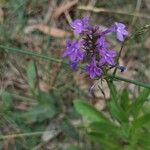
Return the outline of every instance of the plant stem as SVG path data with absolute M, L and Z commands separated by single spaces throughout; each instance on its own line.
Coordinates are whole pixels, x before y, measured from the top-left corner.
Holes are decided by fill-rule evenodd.
M 27 50 L 21 50 L 17 48 L 12 48 L 2 45 L 0 45 L 0 48 L 5 49 L 6 49 L 11 52 L 16 53 L 20 53 L 26 55 L 33 56 L 31 57 L 36 57 L 46 60 L 53 61 L 57 63 L 59 63 L 63 62 L 64 64 L 63 60 L 51 57 L 44 55 L 39 54 L 39 53 Z M 65 64 L 67 64 L 66 62 Z
M 48 61 L 53 61 L 57 63 L 62 63 L 66 65 L 68 65 L 68 64 L 67 62 L 62 60 L 62 59 L 55 58 L 44 55 L 34 52 L 27 50 L 22 50 L 15 48 L 11 48 L 7 46 L 1 45 L 0 44 L 0 48 L 5 49 L 7 49 L 9 52 L 18 53 L 31 56 L 33 57 L 37 57 Z M 150 90 L 150 84 L 146 84 L 138 81 L 132 80 L 118 76 L 110 75 L 108 75 L 108 78 L 112 79 L 116 79 L 117 80 L 126 82 L 136 85 L 146 88 L 149 88 Z M 84 67 L 80 66 L 78 67 L 82 68 Z
M 149 88 L 150 90 L 150 84 L 146 84 L 135 80 L 131 80 L 127 78 L 125 78 L 118 76 L 114 75 L 116 76 L 112 75 L 109 74 L 108 77 L 111 78 L 121 81 L 127 82 L 132 84 L 146 88 Z
M 117 57 L 116 64 L 119 65 L 119 60 L 121 56 L 122 51 L 126 41 L 126 38 L 125 41 L 122 43 L 121 48 Z M 117 68 L 115 68 L 113 73 L 114 77 L 117 71 Z
M 114 85 L 112 80 L 107 78 L 106 77 L 106 81 L 108 85 L 110 92 L 110 94 L 114 102 L 117 103 L 117 99 L 118 99 L 116 92 L 117 94 L 116 87 Z

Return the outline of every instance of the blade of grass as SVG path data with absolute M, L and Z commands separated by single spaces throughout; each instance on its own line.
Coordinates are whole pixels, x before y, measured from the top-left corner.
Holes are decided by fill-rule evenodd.
M 53 61 L 57 63 L 62 63 L 62 62 L 66 64 L 69 64 L 63 61 L 64 60 L 59 59 L 44 55 L 31 51 L 27 50 L 23 50 L 16 48 L 11 48 L 7 46 L 1 45 L 0 44 L 0 48 L 8 50 L 10 52 L 16 53 L 20 53 L 26 55 L 33 56 L 31 57 L 36 57 L 46 60 Z

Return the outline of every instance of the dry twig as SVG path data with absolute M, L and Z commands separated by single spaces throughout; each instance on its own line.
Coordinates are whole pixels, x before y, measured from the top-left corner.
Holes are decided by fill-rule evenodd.
M 58 28 L 51 27 L 51 29 L 49 26 L 42 24 L 37 24 L 35 25 L 27 26 L 24 31 L 26 34 L 32 32 L 36 30 L 38 30 L 46 34 L 50 35 L 54 37 L 62 38 L 63 37 L 67 37 L 71 35 L 70 33 Z
M 141 18 L 150 19 L 150 16 L 148 14 L 138 13 L 134 14 L 136 13 L 130 13 L 120 10 L 112 10 L 103 8 L 99 8 L 88 6 L 79 6 L 78 9 L 81 10 L 91 11 L 97 13 L 103 12 L 108 13 L 116 13 L 122 15 L 126 15 L 140 17 Z
M 72 7 L 78 3 L 78 0 L 75 0 L 71 1 L 66 2 L 68 3 L 63 3 L 62 5 L 57 8 L 56 9 L 54 14 L 54 18 L 57 18 L 61 15 L 67 11 L 69 11 Z

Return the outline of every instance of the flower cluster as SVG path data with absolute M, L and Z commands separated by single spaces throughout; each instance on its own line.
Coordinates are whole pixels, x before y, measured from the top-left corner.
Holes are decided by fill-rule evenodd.
M 128 33 L 124 24 L 116 22 L 109 28 L 102 32 L 99 26 L 92 26 L 89 22 L 89 18 L 85 17 L 81 19 L 76 19 L 76 20 L 72 22 L 71 26 L 73 31 L 75 35 L 77 35 L 81 38 L 77 40 L 67 40 L 66 44 L 66 48 L 64 52 L 63 57 L 69 56 L 69 62 L 70 66 L 72 69 L 76 69 L 77 65 L 80 61 L 87 64 L 85 67 L 85 71 L 89 74 L 90 78 L 100 77 L 106 69 L 104 68 L 115 66 L 115 59 L 117 55 L 116 51 L 112 49 L 110 49 L 108 44 L 106 40 L 106 35 L 111 32 L 115 33 L 117 38 L 120 42 L 124 41 L 124 40 Z

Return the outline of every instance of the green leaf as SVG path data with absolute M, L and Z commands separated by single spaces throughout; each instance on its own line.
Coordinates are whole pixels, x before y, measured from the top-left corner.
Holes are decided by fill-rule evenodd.
M 32 62 L 30 62 L 27 68 L 27 75 L 28 83 L 31 89 L 33 90 L 35 86 L 36 75 L 36 71 L 35 64 Z
M 86 102 L 84 101 L 79 100 L 75 100 L 74 102 L 74 106 L 77 112 L 81 115 L 83 115 L 81 116 L 91 122 L 98 122 L 107 121 L 107 119 L 102 113 L 97 110 L 92 106 Z
M 64 133 L 68 135 L 68 136 L 73 138 L 77 140 L 79 140 L 79 135 L 77 131 L 74 126 L 70 123 L 70 122 L 67 118 L 63 120 L 61 124 L 61 128 L 63 129 Z
M 53 92 L 49 93 L 44 92 L 40 91 L 39 92 L 39 93 L 36 98 L 37 98 L 37 104 L 34 106 L 30 108 L 25 112 L 21 113 L 17 115 L 19 117 L 17 118 L 22 118 L 26 119 L 27 122 L 31 123 L 44 121 L 45 119 L 49 119 L 53 118 L 56 114 L 58 111 L 59 113 L 59 108 L 57 104 L 56 100 L 58 97 L 54 95 L 54 93 Z
M 111 136 L 107 136 L 107 134 L 103 135 L 104 134 L 95 133 L 92 133 L 88 134 L 89 139 L 94 142 L 98 144 L 104 148 L 102 149 L 109 150 L 120 150 L 121 148 L 119 144 L 120 143 L 116 143 L 119 142 Z
M 143 150 L 149 150 L 150 148 L 150 133 L 146 133 L 148 132 L 144 133 L 141 133 L 136 136 L 140 137 L 138 139 L 138 144 L 142 147 L 141 150 L 143 147 Z
M 114 84 L 112 83 L 114 82 L 112 82 L 108 80 L 107 79 L 107 83 L 109 87 L 111 99 L 115 102 L 119 101 L 118 100 L 118 97 L 116 88 Z
M 150 113 L 149 113 L 147 114 L 146 114 L 142 116 L 134 121 L 133 122 L 133 128 L 136 129 L 143 127 L 141 126 L 148 124 L 146 123 L 150 123 Z
M 26 122 L 29 123 L 40 122 L 46 119 L 50 119 L 54 117 L 54 116 L 57 112 L 56 108 L 54 107 L 56 106 L 49 104 L 51 105 L 46 104 L 48 105 L 43 105 L 39 104 L 29 109 L 28 111 L 21 114 L 18 114 L 18 118 L 22 118 L 26 119 Z
M 146 102 L 145 102 L 142 108 L 142 111 L 145 113 L 150 113 L 150 102 L 148 101 Z M 149 96 L 148 99 L 150 99 Z
M 144 103 L 147 99 L 150 94 L 150 90 L 148 89 L 144 89 L 135 100 L 130 106 L 128 111 L 130 111 L 128 112 L 134 115 L 134 117 L 137 117 L 139 112 L 140 112 L 140 110 L 142 107 Z
M 53 92 L 49 93 L 41 91 L 39 91 L 37 97 L 38 102 L 42 104 L 47 104 L 45 105 L 50 104 L 55 104 L 58 102 L 54 99 L 58 99 L 58 96 L 55 96 L 55 94 Z
M 120 99 L 120 104 L 123 110 L 126 112 L 129 106 L 129 94 L 127 90 L 126 89 L 122 91 Z
M 89 132 L 93 132 L 102 134 L 113 135 L 111 134 L 117 135 L 120 131 L 119 127 L 117 127 L 113 125 L 111 124 L 113 123 L 101 122 L 93 122 L 95 123 L 91 123 L 88 127 Z
M 80 148 L 76 146 L 71 146 L 65 149 L 66 150 L 80 150 Z
M 115 86 L 111 81 L 107 80 L 108 85 L 110 90 L 111 98 L 110 98 L 111 100 L 108 104 L 109 112 L 110 110 L 112 117 L 113 115 L 113 118 L 117 120 L 121 123 L 124 122 L 128 122 L 128 116 L 123 109 L 123 107 L 122 109 L 119 103 L 119 97 Z
M 108 105 L 109 109 L 111 113 L 111 114 L 113 117 L 115 119 L 121 123 L 128 122 L 128 117 L 124 110 L 120 107 L 120 105 L 112 100 L 108 103 Z
M 3 103 L 3 107 L 6 107 L 4 108 L 9 109 L 12 105 L 12 98 L 11 94 L 6 91 L 4 92 L 3 92 L 1 96 Z

